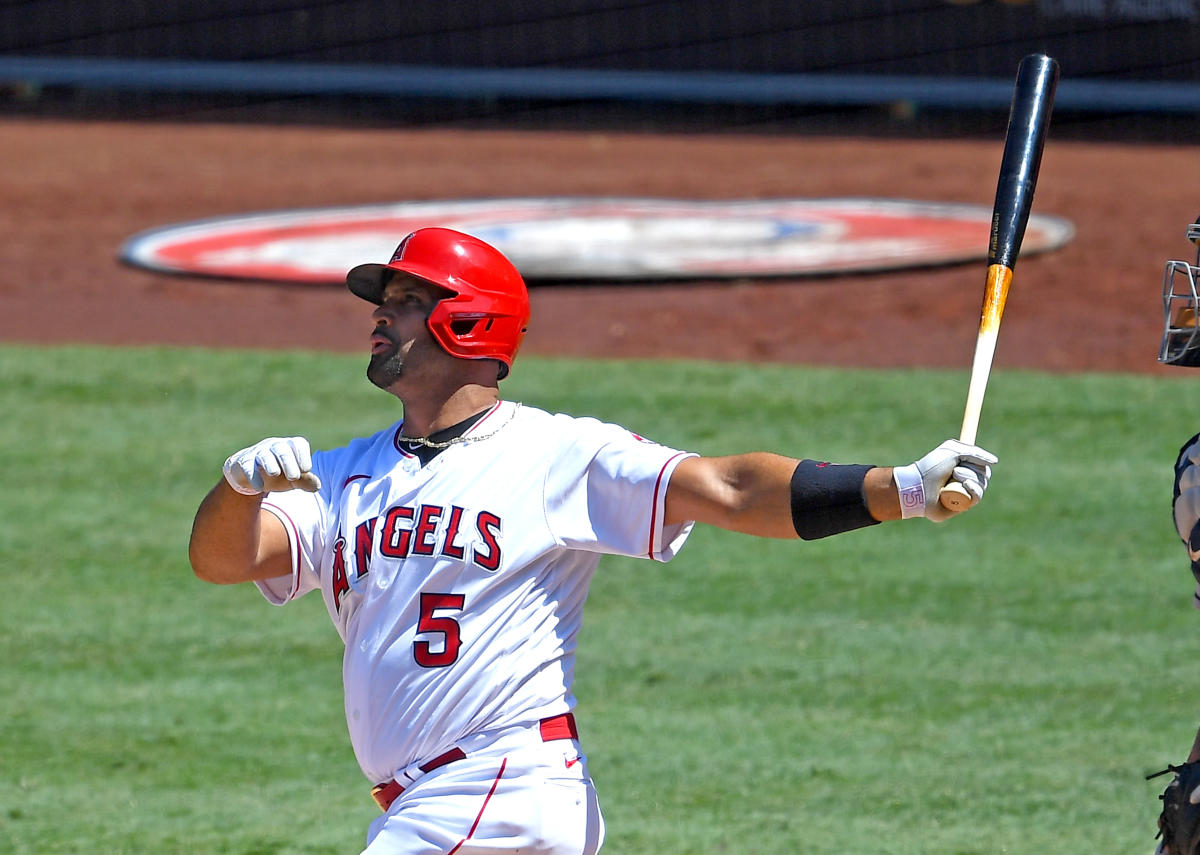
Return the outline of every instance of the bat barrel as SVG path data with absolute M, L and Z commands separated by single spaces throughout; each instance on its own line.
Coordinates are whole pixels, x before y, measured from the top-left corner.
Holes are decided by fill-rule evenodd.
M 1019 65 L 1011 107 L 1009 123 L 997 188 L 988 261 L 989 265 L 998 264 L 1011 269 L 1015 264 L 1028 220 L 1059 74 L 1058 62 L 1046 55 L 1034 54 L 1024 58 Z

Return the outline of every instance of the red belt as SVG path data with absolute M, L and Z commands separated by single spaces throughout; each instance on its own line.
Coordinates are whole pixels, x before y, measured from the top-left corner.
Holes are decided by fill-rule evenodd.
M 571 712 L 541 720 L 539 727 L 542 740 L 547 742 L 563 739 L 578 739 L 578 734 L 575 719 Z M 371 794 L 381 809 L 385 813 L 405 788 L 394 779 L 378 785 L 372 789 Z M 418 766 L 422 772 L 427 773 L 456 761 L 465 759 L 466 755 L 461 749 L 456 747 Z

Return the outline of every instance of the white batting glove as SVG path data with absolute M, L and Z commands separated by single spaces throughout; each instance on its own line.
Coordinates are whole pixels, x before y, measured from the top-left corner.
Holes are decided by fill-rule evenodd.
M 284 491 L 299 488 L 312 493 L 320 489 L 320 479 L 311 471 L 312 463 L 309 443 L 305 437 L 269 437 L 230 456 L 224 463 L 223 470 L 225 479 L 234 490 L 242 494 L 251 496 L 269 492 Z
M 937 500 L 941 489 L 952 481 L 957 482 L 977 501 L 981 499 L 991 476 L 991 465 L 998 462 L 996 457 L 982 448 L 952 439 L 948 439 L 913 464 L 894 468 L 893 473 L 898 489 L 903 518 L 924 517 L 934 522 L 941 522 L 961 512 L 947 509 Z
M 1192 441 L 1181 449 L 1175 465 L 1175 490 L 1177 494 L 1173 501 L 1173 516 L 1177 532 L 1182 541 L 1187 544 L 1190 559 L 1194 562 L 1200 557 L 1200 535 L 1193 544 L 1193 536 L 1200 521 L 1200 438 L 1193 437 Z

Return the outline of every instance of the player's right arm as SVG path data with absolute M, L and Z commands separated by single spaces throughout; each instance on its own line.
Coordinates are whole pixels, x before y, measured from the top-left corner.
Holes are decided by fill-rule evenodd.
M 239 494 L 222 479 L 204 498 L 195 517 L 189 545 L 189 557 L 193 570 L 198 578 L 212 583 L 225 584 L 268 579 L 288 575 L 291 571 L 290 545 L 283 525 L 275 515 L 262 509 L 263 495 L 251 496 Z
M 230 456 L 223 466 L 224 477 L 204 498 L 195 517 L 189 547 L 189 558 L 196 576 L 212 583 L 225 584 L 269 579 L 289 575 L 292 569 L 289 538 L 282 522 L 273 514 L 261 508 L 264 495 L 268 492 L 299 488 L 315 492 L 321 484 L 312 471 L 311 454 L 307 440 L 302 437 L 269 437 Z

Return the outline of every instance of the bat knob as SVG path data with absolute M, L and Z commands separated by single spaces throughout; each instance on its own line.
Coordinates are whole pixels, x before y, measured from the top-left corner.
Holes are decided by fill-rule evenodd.
M 948 510 L 959 512 L 969 509 L 978 501 L 959 483 L 952 481 L 942 488 L 938 496 L 940 504 Z
M 321 482 L 318 476 L 314 473 L 310 471 L 305 471 L 296 481 L 297 486 L 301 489 L 308 492 L 316 492 L 320 490 Z

